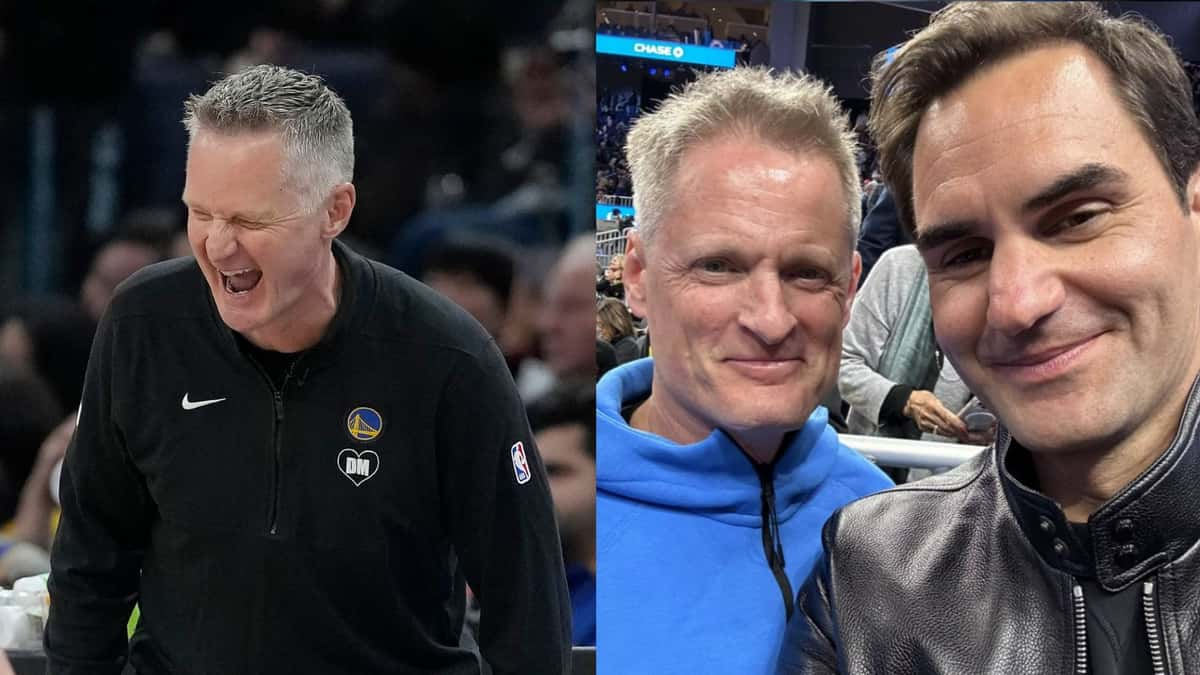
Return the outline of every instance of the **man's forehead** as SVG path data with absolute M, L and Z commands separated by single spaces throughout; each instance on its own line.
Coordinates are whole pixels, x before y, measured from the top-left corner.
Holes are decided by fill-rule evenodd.
M 921 120 L 914 146 L 913 165 L 913 199 L 918 237 L 933 221 L 959 217 L 956 211 L 971 210 L 991 200 L 1025 200 L 1061 176 L 1086 165 L 1113 163 L 1113 149 L 1124 140 L 1144 143 L 1136 125 L 1117 98 L 1104 65 L 1082 46 L 1057 44 L 1003 59 L 932 103 Z M 998 193 L 999 185 L 1020 190 Z
M 833 159 L 819 149 L 788 149 L 752 136 L 729 134 L 697 143 L 682 155 L 673 179 L 670 202 L 656 230 L 672 229 L 685 221 L 686 237 L 691 238 L 694 234 L 727 231 L 716 216 L 700 215 L 731 212 L 744 215 L 751 221 L 761 220 L 779 223 L 773 230 L 825 229 L 824 222 L 836 223 L 838 229 L 843 228 L 848 215 L 841 175 Z
M 784 148 L 755 134 L 731 132 L 698 141 L 680 155 L 675 172 L 676 189 L 687 189 L 698 181 L 711 181 L 715 178 L 736 187 L 749 185 L 761 180 L 773 183 L 785 184 L 794 179 L 799 166 L 820 162 L 833 163 L 826 154 L 816 149 L 796 149 Z
M 964 141 L 983 134 L 1000 132 L 1013 125 L 1064 114 L 1085 115 L 1089 109 L 1117 102 L 1106 66 L 1085 47 L 1075 44 L 1052 44 L 1003 58 L 983 68 L 957 87 L 932 101 L 918 125 L 915 152 L 920 153 L 923 148 L 935 152 L 956 147 Z

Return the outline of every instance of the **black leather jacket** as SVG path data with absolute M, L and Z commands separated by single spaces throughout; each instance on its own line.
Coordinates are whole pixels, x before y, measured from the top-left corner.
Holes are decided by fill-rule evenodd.
M 798 611 L 789 623 L 779 663 L 779 673 L 975 674 L 980 673 L 1088 673 L 1088 639 L 1080 578 L 1094 578 L 1105 591 L 1116 592 L 1140 583 L 1144 631 L 1155 673 L 1200 674 L 1200 446 L 1200 398 L 1194 385 L 1182 417 L 1178 434 L 1164 454 L 1145 472 L 1093 514 L 1089 521 L 1092 548 L 1082 547 L 1057 503 L 1022 484 L 1022 460 L 1028 454 L 1001 428 L 996 445 L 951 472 L 861 499 L 835 513 L 823 530 L 825 556 L 799 594 Z

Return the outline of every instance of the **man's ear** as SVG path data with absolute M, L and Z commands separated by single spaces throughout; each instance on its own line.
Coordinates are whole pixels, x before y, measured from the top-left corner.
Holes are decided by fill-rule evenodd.
M 1200 226 L 1200 166 L 1191 176 L 1186 187 L 1186 204 L 1189 216 L 1192 220 L 1194 225 Z
M 634 228 L 627 232 L 627 239 L 622 277 L 622 281 L 625 289 L 625 300 L 632 313 L 638 316 L 646 317 L 646 296 L 645 289 L 646 257 L 645 244 L 640 235 Z
M 859 251 L 854 251 L 852 255 L 852 272 L 848 289 L 843 302 L 843 330 L 848 324 L 851 314 L 851 309 L 853 301 L 856 296 L 862 271 L 862 260 Z
M 348 225 L 356 200 L 356 191 L 353 183 L 341 183 L 334 188 L 329 202 L 325 209 L 326 220 L 322 223 L 322 237 L 329 239 L 335 238 L 343 232 Z

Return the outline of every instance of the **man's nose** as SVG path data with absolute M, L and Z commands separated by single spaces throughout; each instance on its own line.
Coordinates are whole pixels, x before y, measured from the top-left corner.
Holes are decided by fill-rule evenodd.
M 235 228 L 226 222 L 214 219 L 209 225 L 205 243 L 206 252 L 210 260 L 214 263 L 231 258 L 237 251 L 238 245 Z
M 743 301 L 743 308 L 739 317 L 739 323 L 766 345 L 779 344 L 789 336 L 797 326 L 797 319 L 788 307 L 785 287 L 782 280 L 776 272 L 753 272 L 747 282 L 747 294 Z
M 1056 262 L 1056 252 L 1046 245 L 1027 239 L 997 242 L 994 247 L 989 272 L 987 327 L 1009 336 L 1017 335 L 1029 329 L 1062 306 L 1065 298 L 1065 291 Z

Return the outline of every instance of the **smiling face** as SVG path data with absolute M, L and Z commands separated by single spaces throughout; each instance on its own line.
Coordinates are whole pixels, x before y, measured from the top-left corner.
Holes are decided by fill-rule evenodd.
M 347 183 L 335 190 L 334 207 L 305 214 L 300 195 L 285 186 L 281 169 L 284 158 L 282 143 L 275 133 L 227 134 L 199 132 L 190 145 L 183 201 L 188 208 L 188 240 L 208 284 L 221 318 L 231 328 L 261 347 L 294 352 L 316 342 L 334 314 L 336 273 L 329 242 L 343 227 L 342 214 L 337 205 L 347 187 L 352 209 L 353 189 Z
M 1191 179 L 1185 210 L 1145 137 L 1114 94 L 1107 68 L 1082 47 L 1057 44 L 1001 60 L 933 103 L 919 125 L 913 161 L 913 182 L 918 244 L 929 269 L 931 299 L 938 339 L 965 382 L 1001 417 L 1019 442 L 1035 451 L 1090 450 L 1141 438 L 1163 449 L 1174 434 L 1189 386 L 1200 368 L 1200 258 L 1197 178 Z
M 626 251 L 624 272 L 628 303 L 635 314 L 647 317 L 652 334 L 655 363 L 651 405 L 668 428 L 655 430 L 677 442 L 695 442 L 720 427 L 739 440 L 754 436 L 777 437 L 804 424 L 826 389 L 836 380 L 842 329 L 846 323 L 860 265 L 850 243 L 842 182 L 834 163 L 819 152 L 788 153 L 750 137 L 730 137 L 699 144 L 683 154 L 673 188 L 677 201 L 658 225 L 648 249 L 635 232 Z

